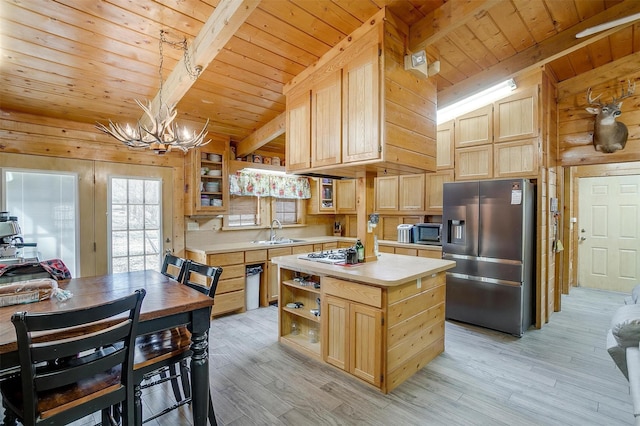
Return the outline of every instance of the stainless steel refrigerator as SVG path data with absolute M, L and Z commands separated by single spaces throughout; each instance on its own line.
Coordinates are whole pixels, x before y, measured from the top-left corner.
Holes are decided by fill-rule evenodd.
M 444 183 L 444 194 L 442 244 L 443 258 L 456 261 L 456 267 L 446 272 L 446 318 L 486 327 L 519 336 L 532 324 L 535 275 L 535 188 L 531 182 L 525 179 L 492 180 Z

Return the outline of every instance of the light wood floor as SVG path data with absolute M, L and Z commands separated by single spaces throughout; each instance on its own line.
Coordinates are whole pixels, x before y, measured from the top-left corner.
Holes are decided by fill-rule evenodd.
M 530 330 L 521 338 L 459 323 L 447 322 L 445 352 L 389 395 L 384 395 L 335 369 L 308 359 L 279 345 L 276 334 L 277 308 L 270 307 L 215 319 L 212 323 L 210 343 L 211 389 L 219 425 L 314 425 L 319 424 L 340 425 L 364 424 L 369 425 L 612 425 L 634 424 L 627 380 L 615 367 L 605 348 L 605 337 L 612 314 L 623 302 L 624 294 L 577 288 L 562 299 L 562 312 L 556 313 L 542 330 Z M 189 409 L 184 407 L 147 424 L 152 425 L 191 425 Z M 160 389 L 144 397 L 145 414 L 160 410 L 164 400 L 174 399 L 168 389 Z M 88 419 L 77 425 L 95 424 L 95 419 Z

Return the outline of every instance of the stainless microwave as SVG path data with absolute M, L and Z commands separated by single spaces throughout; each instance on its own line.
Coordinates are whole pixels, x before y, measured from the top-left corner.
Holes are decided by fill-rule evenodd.
M 436 223 L 420 223 L 414 225 L 412 229 L 413 235 L 412 239 L 414 243 L 420 244 L 431 245 L 441 245 L 442 224 Z

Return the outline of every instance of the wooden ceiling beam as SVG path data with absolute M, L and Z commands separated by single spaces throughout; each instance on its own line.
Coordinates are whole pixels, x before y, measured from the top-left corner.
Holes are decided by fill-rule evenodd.
M 283 112 L 275 118 L 238 143 L 236 150 L 236 155 L 240 157 L 244 156 L 253 152 L 265 145 L 285 132 L 286 113 Z
M 636 0 L 626 0 L 544 41 L 525 50 L 518 54 L 450 87 L 444 89 L 438 93 L 438 107 L 444 107 L 520 73 L 526 72 L 542 66 L 594 42 L 607 37 L 635 23 L 630 23 L 618 26 L 612 29 L 598 33 L 586 38 L 576 39 L 575 34 L 587 28 L 640 12 L 640 3 Z
M 424 49 L 439 40 L 443 38 L 468 22 L 483 14 L 494 6 L 501 3 L 504 0 L 469 0 L 461 2 L 448 1 L 411 26 L 409 33 L 409 51 L 414 52 Z
M 198 66 L 205 70 L 258 5 L 261 0 L 221 0 L 194 40 L 189 48 L 190 62 L 192 67 Z M 183 57 L 175 67 L 163 85 L 162 102 L 168 105 L 177 104 L 187 92 L 195 82 L 188 74 Z M 151 106 L 151 111 L 158 111 L 160 104 L 160 92 L 153 99 Z M 147 119 L 146 114 L 141 118 L 141 122 L 145 123 Z

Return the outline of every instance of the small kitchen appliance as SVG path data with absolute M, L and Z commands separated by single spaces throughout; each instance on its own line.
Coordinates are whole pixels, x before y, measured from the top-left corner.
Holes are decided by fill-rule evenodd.
M 442 224 L 438 223 L 420 223 L 414 225 L 412 229 L 413 237 L 412 242 L 419 244 L 432 245 L 441 245 Z
M 397 241 L 400 243 L 413 243 L 413 235 L 412 231 L 415 225 L 409 224 L 402 224 L 397 226 L 397 234 L 398 232 Z

